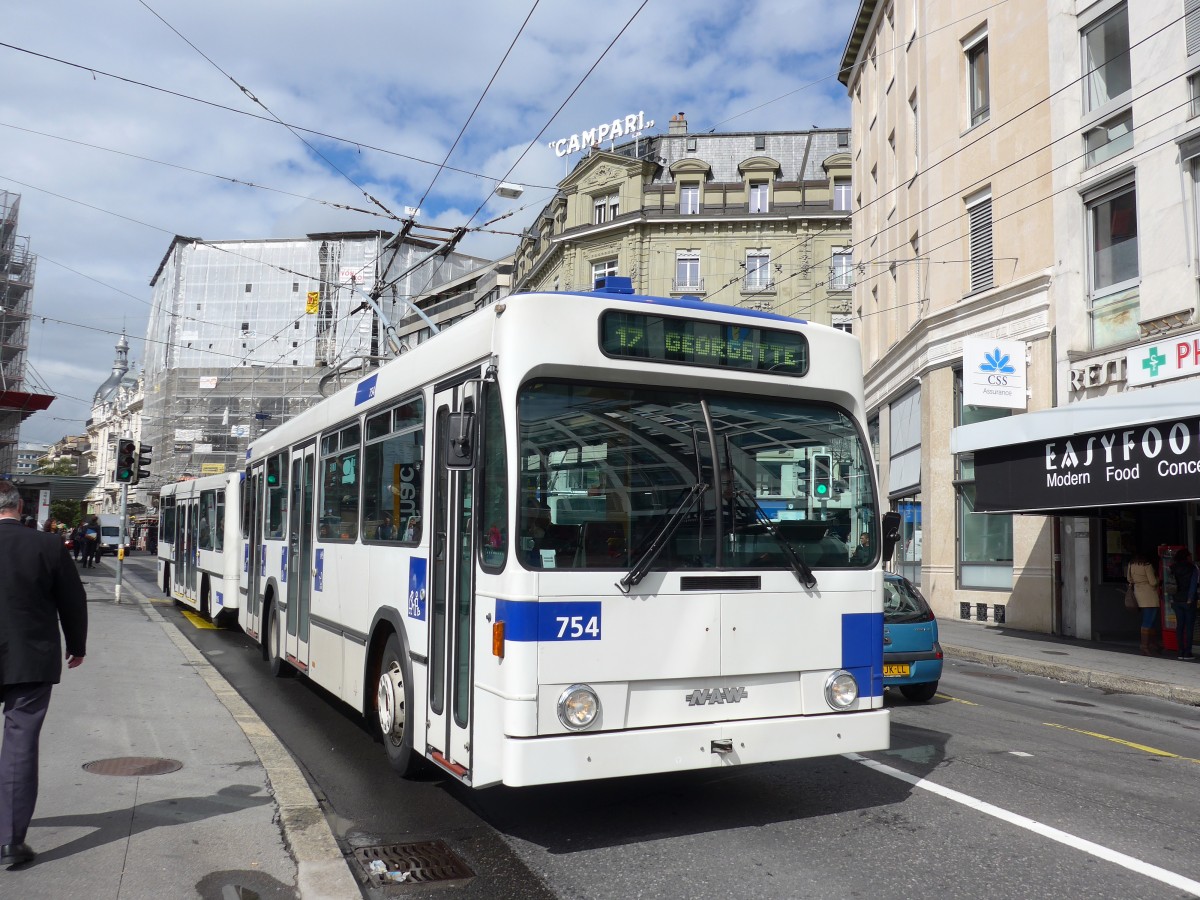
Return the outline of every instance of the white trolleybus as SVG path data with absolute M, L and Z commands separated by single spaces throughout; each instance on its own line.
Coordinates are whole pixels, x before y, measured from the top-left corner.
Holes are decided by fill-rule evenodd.
M 236 618 L 243 592 L 245 542 L 239 530 L 239 487 L 242 475 L 235 472 L 210 475 L 168 484 L 161 489 L 158 543 L 158 583 L 164 594 L 191 608 L 203 616 L 224 624 Z
M 243 503 L 249 585 L 242 623 L 278 675 L 302 672 L 373 722 L 394 768 L 405 775 L 424 756 L 470 786 L 523 785 L 736 765 L 888 748 L 889 714 L 882 703 L 882 526 L 866 429 L 859 341 L 840 331 L 783 317 L 684 299 L 633 296 L 628 279 L 607 278 L 593 292 L 518 294 L 474 314 L 250 444 Z M 870 536 L 869 552 L 852 553 L 863 532 Z

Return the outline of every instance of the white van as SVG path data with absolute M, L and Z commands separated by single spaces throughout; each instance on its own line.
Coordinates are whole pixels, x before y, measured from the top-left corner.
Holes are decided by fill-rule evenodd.
M 120 542 L 120 535 L 121 516 L 112 514 L 101 514 L 97 516 L 100 525 L 99 548 L 99 555 L 109 554 L 116 555 Z M 126 552 L 128 553 L 129 530 L 127 526 L 125 535 L 126 545 Z

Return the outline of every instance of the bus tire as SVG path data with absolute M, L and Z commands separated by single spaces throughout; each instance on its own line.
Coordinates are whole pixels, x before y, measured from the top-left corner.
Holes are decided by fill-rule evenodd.
M 392 769 L 402 777 L 408 777 L 417 770 L 419 759 L 413 749 L 410 716 L 413 701 L 411 680 L 399 638 L 394 633 L 389 635 L 382 651 L 377 669 L 378 674 L 374 690 L 375 727 L 380 737 Z
M 278 612 L 272 603 L 268 608 L 264 645 L 268 663 L 271 673 L 274 677 L 281 678 L 293 677 L 295 670 L 280 654 L 281 631 Z

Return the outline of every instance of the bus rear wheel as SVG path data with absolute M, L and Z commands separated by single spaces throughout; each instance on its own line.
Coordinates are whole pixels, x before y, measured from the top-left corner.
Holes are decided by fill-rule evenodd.
M 413 750 L 408 715 L 412 705 L 412 694 L 410 681 L 407 677 L 400 641 L 395 634 L 391 634 L 385 643 L 379 664 L 375 695 L 376 724 L 390 764 L 394 771 L 405 777 L 411 775 L 416 769 L 418 760 Z
M 265 647 L 269 667 L 272 675 L 278 678 L 291 677 L 295 671 L 282 657 L 280 652 L 281 638 L 281 632 L 278 611 L 273 604 L 268 607 L 268 619 L 266 633 Z

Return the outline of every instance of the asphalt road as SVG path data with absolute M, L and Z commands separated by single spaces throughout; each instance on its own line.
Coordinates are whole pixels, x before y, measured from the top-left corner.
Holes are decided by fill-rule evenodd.
M 200 630 L 168 607 L 163 610 L 247 699 L 298 759 L 323 797 L 335 833 L 347 848 L 441 838 L 479 873 L 461 892 L 471 897 L 668 898 L 1010 897 L 1169 898 L 1200 895 L 1200 739 L 1200 719 L 1194 709 L 1147 698 L 1118 695 L 951 661 L 935 701 L 919 705 L 888 696 L 893 713 L 893 749 L 862 760 L 843 757 L 667 776 L 654 776 L 526 789 L 467 790 L 430 769 L 422 780 L 406 782 L 393 776 L 363 724 L 337 701 L 302 679 L 272 679 L 251 643 L 241 632 Z M 135 559 L 126 572 L 135 573 L 150 561 Z M 437 889 L 402 887 L 406 896 Z

